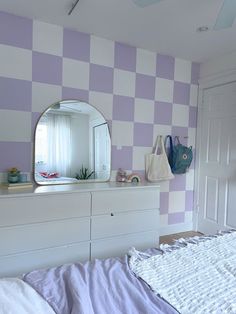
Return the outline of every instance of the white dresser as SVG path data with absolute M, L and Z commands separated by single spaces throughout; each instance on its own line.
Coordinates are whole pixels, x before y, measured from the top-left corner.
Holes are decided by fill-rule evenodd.
M 159 225 L 159 187 L 152 184 L 137 184 L 98 183 L 76 185 L 39 187 L 28 191 L 12 191 L 0 190 L 0 277 L 8 275 L 12 276 L 21 273 L 37 268 L 47 267 L 75 261 L 85 261 L 90 259 L 124 255 L 130 247 L 134 246 L 139 249 L 143 249 L 157 246 L 159 241 L 158 229 Z

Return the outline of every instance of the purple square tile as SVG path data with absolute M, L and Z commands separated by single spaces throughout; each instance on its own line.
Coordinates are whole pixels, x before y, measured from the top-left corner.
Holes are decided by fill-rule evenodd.
M 190 99 L 190 84 L 175 81 L 174 84 L 174 89 L 173 102 L 177 104 L 189 105 Z
M 27 18 L 21 17 L 14 15 L 8 13 L 0 12 L 0 43 L 3 44 L 9 45 L 26 49 L 32 49 L 33 28 L 33 24 L 32 20 Z
M 175 178 L 172 180 L 170 180 L 170 191 L 185 191 L 186 187 L 186 175 L 184 174 L 175 174 Z
M 154 120 L 155 125 L 156 124 L 171 125 L 172 121 L 172 113 L 173 105 L 172 103 L 164 102 L 155 102 Z
M 194 191 L 186 191 L 185 196 L 185 211 L 193 211 L 193 205 L 194 195 Z
M 152 147 L 153 143 L 153 124 L 141 123 L 134 123 L 134 146 L 141 146 L 148 147 Z
M 198 84 L 198 80 L 200 75 L 200 64 L 195 62 L 192 63 L 191 72 L 191 83 L 194 84 Z
M 197 107 L 194 107 L 190 106 L 189 109 L 189 127 L 196 128 L 197 126 Z
M 136 70 L 136 48 L 128 45 L 115 42 L 115 67 L 121 69 L 135 72 Z
M 169 205 L 169 193 L 167 192 L 160 192 L 160 214 L 166 214 L 168 213 Z
M 177 136 L 179 136 L 179 141 L 180 139 L 181 144 L 186 145 L 187 145 L 188 132 L 188 128 L 186 127 L 182 127 L 174 126 L 176 127 L 172 127 L 171 135 L 174 137 Z
M 174 80 L 174 76 L 175 60 L 173 57 L 159 54 L 157 54 L 157 64 L 156 73 L 157 77 L 173 80 Z
M 169 225 L 174 224 L 183 223 L 185 220 L 185 216 L 184 212 L 180 212 L 176 213 L 172 213 L 168 214 L 168 223 Z
M 33 52 L 32 61 L 32 77 L 33 81 L 34 81 L 51 84 L 60 85 L 62 84 L 62 59 L 61 57 L 43 53 L 35 52 Z
M 90 89 L 91 91 L 95 91 L 109 93 L 113 93 L 113 69 L 109 67 L 99 65 L 91 64 L 90 67 Z
M 131 170 L 132 169 L 132 165 L 133 149 L 131 146 L 122 146 L 122 149 L 117 149 L 117 147 L 116 146 L 112 146 L 112 152 L 111 156 L 112 164 L 112 170 L 117 170 L 120 168 L 127 170 Z
M 134 98 L 123 96 L 118 96 L 114 95 L 113 100 L 113 120 L 130 121 L 134 121 Z
M 140 98 L 149 99 L 153 100 L 155 97 L 155 77 L 150 76 L 141 74 L 136 74 L 136 86 L 135 93 L 136 97 Z
M 0 159 L 0 172 L 4 172 L 8 170 L 8 169 L 12 167 L 16 167 L 20 169 L 21 171 L 26 172 L 30 172 L 32 163 L 31 160 L 31 143 L 29 142 L 0 142 L 0 152 L 1 150 Z
M 0 109 L 6 109 L 24 111 L 31 111 L 32 99 L 32 82 L 23 80 L 8 78 L 0 77 L 0 94 L 1 96 Z
M 88 102 L 89 100 L 89 93 L 88 91 L 74 88 L 63 87 L 62 90 L 62 99 L 65 100 L 70 100 L 70 99 L 74 100 L 78 100 Z
M 71 30 L 67 29 L 64 29 L 63 38 L 63 56 L 68 58 L 89 62 L 90 58 L 90 35 L 76 31 Z

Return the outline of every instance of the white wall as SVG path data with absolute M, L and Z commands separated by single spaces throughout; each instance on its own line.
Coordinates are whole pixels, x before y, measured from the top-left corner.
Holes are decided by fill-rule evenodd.
M 224 73 L 236 70 L 236 50 L 232 52 L 221 56 L 216 58 L 211 59 L 206 62 L 201 64 L 200 67 L 200 79 L 206 78 L 210 76 L 221 75 Z

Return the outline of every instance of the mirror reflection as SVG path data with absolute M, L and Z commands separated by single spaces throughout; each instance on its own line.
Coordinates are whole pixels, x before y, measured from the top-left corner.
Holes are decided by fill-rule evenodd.
M 83 102 L 72 100 L 68 100 L 59 102 L 53 105 L 42 114 L 37 124 L 35 134 L 35 168 L 34 177 L 36 182 L 41 185 L 54 184 L 61 184 L 97 181 L 107 181 L 110 177 L 110 169 L 111 143 L 109 131 L 107 123 L 102 114 L 89 104 Z

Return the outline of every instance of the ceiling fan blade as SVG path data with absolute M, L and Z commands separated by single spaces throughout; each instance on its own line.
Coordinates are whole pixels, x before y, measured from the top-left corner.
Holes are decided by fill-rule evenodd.
M 138 6 L 142 7 L 142 8 L 162 1 L 164 0 L 133 0 L 134 3 Z
M 218 16 L 215 24 L 214 27 L 215 30 L 218 30 L 231 27 L 233 24 L 234 20 L 236 16 L 236 1 L 234 0 L 225 0 L 222 6 Z

